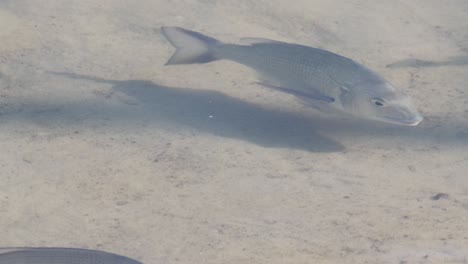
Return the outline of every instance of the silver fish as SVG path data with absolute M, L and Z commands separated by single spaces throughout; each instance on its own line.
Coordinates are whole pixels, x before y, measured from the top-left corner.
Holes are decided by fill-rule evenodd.
M 0 264 L 143 264 L 140 262 L 127 257 L 101 251 L 83 249 L 69 248 L 0 248 Z
M 418 124 L 424 119 L 414 106 L 409 96 L 398 90 L 382 77 L 368 68 L 350 59 L 328 51 L 311 47 L 266 39 L 254 38 L 245 38 L 240 40 L 246 45 L 226 44 L 200 33 L 177 27 L 162 27 L 162 32 L 166 39 L 177 49 L 165 65 L 204 63 L 224 59 L 230 60 L 247 66 L 255 70 L 261 77 L 263 86 L 294 95 L 309 105 L 325 111 L 331 110 L 351 114 L 357 117 L 381 121 L 389 123 L 414 126 Z

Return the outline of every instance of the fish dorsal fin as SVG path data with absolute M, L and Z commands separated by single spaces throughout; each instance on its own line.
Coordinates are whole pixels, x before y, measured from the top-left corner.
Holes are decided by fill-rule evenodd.
M 24 248 L 16 248 L 12 247 L 14 248 L 0 248 L 0 255 L 12 252 L 24 250 Z
M 264 44 L 273 43 L 279 44 L 280 43 L 284 43 L 286 42 L 276 41 L 278 40 L 273 40 L 265 38 L 255 38 L 247 37 L 246 38 L 242 38 L 241 37 L 240 42 L 245 45 Z

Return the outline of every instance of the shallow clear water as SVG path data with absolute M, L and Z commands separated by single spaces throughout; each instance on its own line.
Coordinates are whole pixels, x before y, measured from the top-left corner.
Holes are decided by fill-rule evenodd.
M 52 246 L 103 249 L 151 263 L 464 263 L 468 257 L 468 191 L 468 32 L 468 2 L 460 0 L 448 1 L 305 1 L 172 1 L 35 1 L 0 1 L 0 103 L 0 227 L 1 246 Z M 258 86 L 254 72 L 238 64 L 222 61 L 207 64 L 163 67 L 174 50 L 160 34 L 159 27 L 168 25 L 180 26 L 202 32 L 228 42 L 237 42 L 240 37 L 262 37 L 319 47 L 347 56 L 372 68 L 412 97 L 425 119 L 418 127 L 402 127 L 324 115 L 297 102 L 293 97 Z

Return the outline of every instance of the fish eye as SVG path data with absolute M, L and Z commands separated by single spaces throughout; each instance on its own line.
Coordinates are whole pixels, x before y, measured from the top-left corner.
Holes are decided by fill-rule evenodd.
M 373 104 L 379 107 L 384 107 L 385 105 L 385 101 L 381 98 L 373 98 L 371 101 Z

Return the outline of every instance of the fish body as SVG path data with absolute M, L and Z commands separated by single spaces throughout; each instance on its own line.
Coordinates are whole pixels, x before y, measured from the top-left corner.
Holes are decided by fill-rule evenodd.
M 259 75 L 263 85 L 295 96 L 310 105 L 320 109 L 331 109 L 363 118 L 404 125 L 418 125 L 423 119 L 414 106 L 410 98 L 393 86 L 378 74 L 363 65 L 343 56 L 321 49 L 295 44 L 266 39 L 250 38 L 241 39 L 247 45 L 226 44 L 200 33 L 176 27 L 163 27 L 162 31 L 164 36 L 176 47 L 176 51 L 165 65 L 200 63 L 206 63 L 217 60 L 226 59 L 245 65 L 255 70 Z
M 101 251 L 84 249 L 68 248 L 0 248 L 0 264 L 142 264 L 142 263 L 124 256 L 114 254 Z

